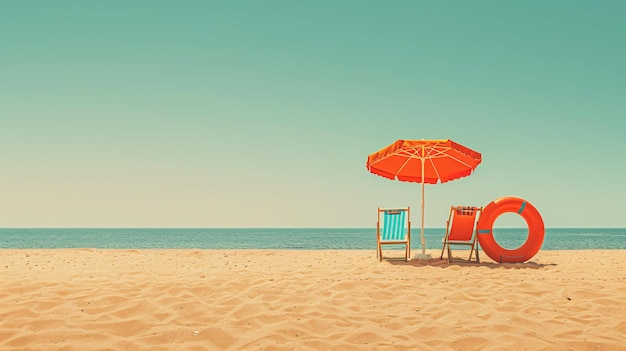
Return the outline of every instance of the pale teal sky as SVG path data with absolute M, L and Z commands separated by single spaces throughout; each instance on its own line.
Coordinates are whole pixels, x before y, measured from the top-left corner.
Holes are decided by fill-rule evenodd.
M 0 1 L 0 227 L 374 227 L 377 207 L 412 206 L 414 227 L 419 226 L 420 185 L 392 181 L 370 174 L 365 167 L 367 155 L 399 139 L 450 139 L 483 153 L 483 162 L 472 176 L 444 184 L 426 185 L 426 227 L 444 227 L 450 205 L 483 205 L 506 194 L 526 198 L 542 213 L 546 227 L 625 227 L 626 161 L 626 1 L 261 1 Z M 522 218 L 507 213 L 495 225 L 524 226 Z

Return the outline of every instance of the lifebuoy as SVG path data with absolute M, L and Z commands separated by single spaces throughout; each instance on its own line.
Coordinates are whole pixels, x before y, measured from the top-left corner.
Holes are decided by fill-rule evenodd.
M 503 197 L 493 201 L 486 206 L 483 210 L 477 225 L 478 240 L 483 251 L 493 260 L 499 262 L 509 262 L 518 263 L 527 261 L 535 255 L 540 249 L 544 239 L 545 229 L 543 220 L 537 209 L 529 202 L 523 199 L 515 197 Z M 493 234 L 493 225 L 498 216 L 508 212 L 517 213 L 523 217 L 528 226 L 528 237 L 525 243 L 518 248 L 513 250 L 506 249 L 500 246 L 495 240 Z

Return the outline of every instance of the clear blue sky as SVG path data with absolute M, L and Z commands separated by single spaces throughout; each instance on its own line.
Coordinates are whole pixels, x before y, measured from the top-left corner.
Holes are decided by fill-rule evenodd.
M 483 162 L 472 176 L 444 184 L 426 185 L 426 227 L 444 227 L 450 205 L 483 205 L 506 194 L 524 198 L 540 209 L 547 227 L 626 227 L 625 203 L 626 195 L 626 1 L 259 1 L 2 1 L 0 10 L 0 227 L 374 227 L 377 207 L 412 206 L 414 226 L 419 226 L 420 185 L 392 181 L 370 174 L 365 167 L 367 155 L 399 139 L 450 139 L 483 153 Z M 495 225 L 524 226 L 521 217 L 507 213 Z

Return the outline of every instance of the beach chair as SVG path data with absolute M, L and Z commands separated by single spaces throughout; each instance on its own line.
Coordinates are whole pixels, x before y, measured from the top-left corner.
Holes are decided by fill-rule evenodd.
M 442 242 L 443 244 L 440 259 L 442 259 L 447 247 L 448 262 L 451 263 L 453 260 L 451 249 L 451 245 L 461 245 L 470 246 L 469 258 L 465 261 L 472 261 L 473 254 L 475 251 L 476 262 L 480 263 L 477 240 L 476 228 L 477 214 L 479 219 L 483 207 L 451 206 L 449 217 L 446 226 L 446 232 Z
M 378 217 L 376 234 L 377 236 L 377 256 L 382 262 L 382 245 L 405 245 L 405 261 L 407 261 L 410 256 L 410 207 L 397 209 L 384 209 L 378 208 Z

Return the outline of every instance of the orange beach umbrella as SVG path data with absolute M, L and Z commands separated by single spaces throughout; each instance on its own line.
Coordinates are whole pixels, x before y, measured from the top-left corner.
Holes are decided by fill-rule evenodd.
M 442 183 L 470 175 L 482 160 L 481 154 L 449 139 L 440 140 L 398 140 L 392 144 L 368 156 L 366 167 L 372 173 L 389 179 L 422 184 L 421 221 L 421 235 L 422 255 L 425 255 L 424 222 L 424 183 L 433 184 Z

